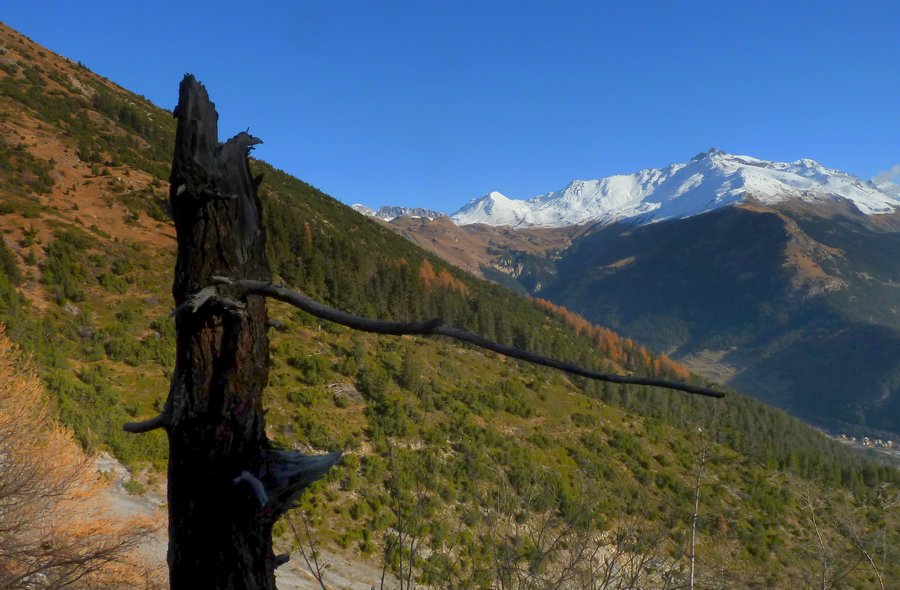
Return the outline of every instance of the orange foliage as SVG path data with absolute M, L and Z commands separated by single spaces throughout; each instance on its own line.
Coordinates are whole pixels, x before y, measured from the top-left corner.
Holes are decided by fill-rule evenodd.
M 429 290 L 437 288 L 456 291 L 464 295 L 468 293 L 468 289 L 464 283 L 456 278 L 445 268 L 441 268 L 440 272 L 436 273 L 432 265 L 428 259 L 423 260 L 419 268 L 419 278 L 423 285 Z
M 646 349 L 630 339 L 621 337 L 607 328 L 593 324 L 583 317 L 563 306 L 559 306 L 549 301 L 539 298 L 531 299 L 538 307 L 559 317 L 570 326 L 574 328 L 577 333 L 593 341 L 601 354 L 620 365 L 632 365 L 639 363 L 653 374 L 671 377 L 682 380 L 686 380 L 690 374 L 686 368 L 663 355 L 656 357 Z
M 420 265 L 419 270 L 419 280 L 427 287 L 432 287 L 437 277 L 437 276 L 430 262 L 425 258 Z
M 108 516 L 111 510 L 106 481 L 99 476 L 93 462 L 84 454 L 69 432 L 49 416 L 41 383 L 30 364 L 8 339 L 0 326 L 0 588 L 157 588 L 160 573 L 140 556 L 137 549 L 160 527 L 157 520 L 144 517 L 118 519 Z
M 452 276 L 446 268 L 442 268 L 438 275 L 437 285 L 443 288 L 453 290 L 465 295 L 468 291 L 468 289 L 464 283 Z

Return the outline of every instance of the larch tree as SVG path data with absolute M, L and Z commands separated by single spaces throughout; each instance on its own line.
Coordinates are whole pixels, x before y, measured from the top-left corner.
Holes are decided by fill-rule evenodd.
M 112 517 L 107 481 L 98 474 L 95 464 L 85 454 L 68 431 L 51 418 L 44 389 L 30 363 L 0 329 L 0 588 L 7 590 L 39 588 L 157 588 L 158 573 L 140 556 L 139 548 L 160 525 L 150 517 L 118 518 Z

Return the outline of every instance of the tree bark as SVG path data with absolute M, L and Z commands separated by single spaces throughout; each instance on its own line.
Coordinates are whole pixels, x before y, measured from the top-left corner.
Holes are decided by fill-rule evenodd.
M 189 305 L 210 284 L 212 275 L 223 275 L 267 281 L 271 276 L 265 253 L 265 234 L 257 188 L 262 177 L 252 178 L 247 154 L 259 140 L 242 132 L 221 145 L 217 138 L 217 113 L 204 87 L 188 74 L 181 83 L 178 105 L 173 113 L 178 122 L 169 196 L 177 233 L 178 251 L 173 289 L 176 307 L 177 355 L 169 396 L 162 417 L 144 423 L 143 429 L 159 426 L 167 429 L 170 446 L 168 474 L 170 584 L 173 590 L 209 588 L 274 589 L 277 563 L 272 547 L 272 525 L 292 504 L 302 489 L 337 461 L 339 453 L 312 458 L 295 452 L 272 449 L 266 436 L 262 395 L 268 379 L 269 361 L 265 298 L 251 295 L 238 303 L 220 296 Z M 134 431 L 142 431 L 142 425 L 132 425 Z

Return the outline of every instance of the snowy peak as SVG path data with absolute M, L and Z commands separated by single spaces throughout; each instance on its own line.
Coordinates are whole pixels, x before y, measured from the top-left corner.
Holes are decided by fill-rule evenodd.
M 451 217 L 459 225 L 478 223 L 493 225 L 557 227 L 587 223 L 609 223 L 633 218 L 643 223 L 665 219 L 687 217 L 744 201 L 749 198 L 769 205 L 792 199 L 810 202 L 844 199 L 851 201 L 863 214 L 870 215 L 890 213 L 900 208 L 900 198 L 887 184 L 881 187 L 840 171 L 828 168 L 811 159 L 803 159 L 787 163 L 768 161 L 746 156 L 733 155 L 714 148 L 695 157 L 685 164 L 673 164 L 664 168 L 643 170 L 632 174 L 611 176 L 597 180 L 575 180 L 560 190 L 524 200 L 510 199 L 499 193 L 493 192 L 471 201 Z
M 351 205 L 351 208 L 361 214 L 368 217 L 376 217 L 376 212 L 372 209 L 364 205 L 358 203 Z
M 533 224 L 532 220 L 529 216 L 530 208 L 526 202 L 511 199 L 495 190 L 483 196 L 472 200 L 452 217 L 453 221 L 459 225 L 463 225 L 475 223 L 483 223 L 482 219 L 487 218 L 497 220 L 490 225 L 504 225 L 517 226 L 523 224 Z
M 376 211 L 361 204 L 355 204 L 350 207 L 360 213 L 368 217 L 372 217 L 380 219 L 384 221 L 390 221 L 399 217 L 424 218 L 430 220 L 447 216 L 446 214 L 425 208 L 417 208 L 394 206 L 382 206 Z
M 877 188 L 886 194 L 894 197 L 900 200 L 900 184 L 895 182 L 887 181 L 889 182 L 884 182 L 877 185 Z

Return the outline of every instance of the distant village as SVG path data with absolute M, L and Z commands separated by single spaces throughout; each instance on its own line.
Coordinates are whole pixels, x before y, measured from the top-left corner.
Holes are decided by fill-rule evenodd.
M 842 443 L 853 446 L 872 449 L 886 453 L 900 459 L 900 441 L 894 441 L 889 439 L 873 438 L 866 436 L 858 438 L 854 436 L 849 436 L 845 434 L 840 434 L 832 438 Z

